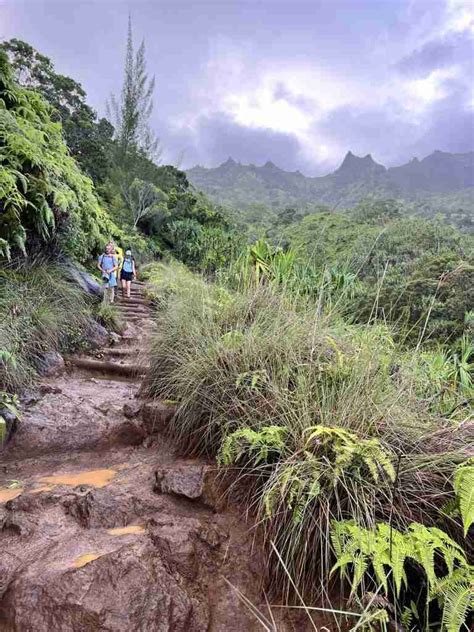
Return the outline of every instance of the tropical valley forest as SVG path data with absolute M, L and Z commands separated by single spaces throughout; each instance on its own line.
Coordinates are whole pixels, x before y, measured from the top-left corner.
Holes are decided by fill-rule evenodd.
M 145 45 L 135 46 L 130 23 L 122 85 L 109 100 L 106 119 L 98 117 L 79 82 L 56 71 L 55 61 L 18 38 L 0 45 L 0 630 L 69 630 L 216 630 L 372 630 L 468 632 L 474 622 L 473 528 L 474 518 L 474 316 L 473 155 L 438 151 L 418 162 L 387 169 L 373 160 L 348 154 L 338 171 L 318 179 L 284 171 L 270 162 L 261 167 L 229 161 L 216 168 L 195 167 L 187 171 L 161 163 L 161 145 L 150 124 L 155 84 L 148 73 Z M 115 303 L 105 298 L 97 259 L 108 242 L 133 253 L 138 273 L 128 300 L 118 289 Z

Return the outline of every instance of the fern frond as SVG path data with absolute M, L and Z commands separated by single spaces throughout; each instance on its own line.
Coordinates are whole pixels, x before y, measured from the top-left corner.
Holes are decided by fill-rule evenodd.
M 445 577 L 438 581 L 431 594 L 432 598 L 438 597 L 443 607 L 442 629 L 448 632 L 458 632 L 462 630 L 467 630 L 467 618 L 470 611 L 474 610 L 474 567 L 466 566 L 455 570 L 452 574 Z
M 470 459 L 458 467 L 455 472 L 454 483 L 454 489 L 459 502 L 459 506 L 463 523 L 464 531 L 464 535 L 467 536 L 468 531 L 474 520 L 474 459 Z

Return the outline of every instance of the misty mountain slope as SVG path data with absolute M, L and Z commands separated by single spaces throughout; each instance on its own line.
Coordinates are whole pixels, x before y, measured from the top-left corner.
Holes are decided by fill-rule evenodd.
M 375 161 L 370 154 L 360 158 L 349 151 L 338 169 L 324 177 L 308 177 L 298 172 L 287 172 L 269 161 L 264 166 L 246 165 L 235 162 L 232 158 L 215 168 L 195 167 L 187 171 L 188 178 L 196 188 L 203 190 L 215 201 L 235 208 L 258 204 L 263 204 L 275 209 L 290 205 L 302 208 L 310 204 L 323 204 L 338 208 L 352 207 L 369 194 L 384 197 L 400 198 L 410 202 L 424 202 L 424 214 L 429 206 L 434 213 L 446 210 L 455 211 L 455 196 L 460 193 L 462 200 L 462 210 L 471 215 L 474 209 L 474 152 L 459 154 L 436 151 L 420 161 L 416 158 L 404 165 L 387 169 Z

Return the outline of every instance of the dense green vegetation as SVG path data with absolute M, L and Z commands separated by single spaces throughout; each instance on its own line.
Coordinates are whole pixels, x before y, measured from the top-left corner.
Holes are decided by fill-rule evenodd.
M 52 110 L 39 94 L 22 88 L 15 83 L 5 53 L 0 52 L 0 139 L 2 150 L 0 157 L 2 165 L 0 173 L 0 252 L 7 257 L 18 252 L 26 254 L 27 249 L 33 251 L 55 246 L 80 259 L 87 258 L 109 234 L 116 232 L 116 228 L 99 205 L 90 180 L 82 174 L 75 162 L 69 155 L 67 147 L 63 140 L 61 125 L 52 121 Z
M 472 232 L 474 210 L 473 181 L 474 167 L 474 153 L 456 154 L 436 151 L 420 161 L 414 160 L 399 167 L 387 169 L 374 161 L 370 155 L 360 158 L 349 152 L 340 167 L 334 172 L 323 177 L 307 177 L 299 172 L 287 172 L 269 161 L 263 166 L 243 165 L 231 159 L 215 168 L 195 167 L 187 171 L 190 182 L 209 195 L 211 199 L 228 207 L 234 215 L 257 228 L 270 228 L 277 213 L 287 208 L 306 214 L 313 211 L 315 205 L 325 205 L 330 210 L 337 211 L 352 208 L 365 198 L 371 196 L 379 200 L 390 198 L 396 199 L 404 214 L 414 214 L 428 217 L 441 216 L 448 222 L 466 232 Z
M 398 338 L 408 338 L 415 343 L 419 340 L 446 342 L 473 335 L 474 275 L 474 239 L 439 221 L 403 217 L 396 204 L 371 200 L 359 204 L 350 214 L 322 212 L 306 216 L 287 226 L 281 226 L 282 243 L 291 247 L 316 270 L 329 269 L 352 278 L 352 299 L 347 305 L 347 317 L 366 322 L 376 318 L 396 324 Z
M 281 558 L 270 556 L 275 590 L 295 584 L 306 599 L 328 601 L 338 571 L 352 583 L 353 598 L 362 611 L 367 604 L 365 594 L 379 592 L 383 598 L 369 611 L 380 622 L 410 620 L 422 628 L 444 616 L 445 629 L 457 630 L 470 605 L 467 532 L 472 521 L 472 495 L 466 484 L 456 500 L 455 490 L 458 467 L 468 468 L 471 483 L 474 470 L 467 462 L 473 447 L 469 405 L 474 394 L 472 378 L 473 346 L 464 340 L 464 357 L 398 345 L 390 328 L 382 324 L 348 324 L 345 305 L 352 295 L 338 276 L 313 278 L 313 291 L 308 294 L 308 272 L 286 253 L 274 254 L 268 246 L 256 244 L 215 284 L 209 284 L 177 265 L 155 265 L 147 270 L 154 297 L 161 310 L 151 355 L 150 389 L 154 396 L 179 401 L 178 410 L 168 430 L 182 452 L 217 458 L 221 465 L 231 467 L 237 478 L 229 493 L 248 505 Z M 387 551 L 387 533 L 393 533 L 397 568 L 388 573 L 394 558 Z M 385 540 L 385 550 L 375 537 L 375 529 Z
M 209 270 L 226 259 L 232 239 L 230 228 L 219 209 L 203 195 L 191 190 L 185 174 L 170 166 L 159 166 L 155 163 L 158 147 L 148 124 L 152 104 L 152 84 L 147 81 L 143 44 L 135 54 L 130 30 L 121 98 L 112 100 L 115 127 L 105 119 L 98 120 L 94 111 L 87 105 L 82 87 L 72 79 L 56 73 L 52 62 L 24 42 L 13 40 L 3 43 L 2 70 L 4 98 L 0 130 L 9 151 L 3 160 L 9 171 L 8 180 L 0 191 L 0 197 L 11 209 L 7 218 L 3 216 L 0 237 L 8 232 L 8 248 L 15 244 L 21 248 L 27 232 L 31 242 L 39 236 L 49 241 L 60 240 L 58 250 L 83 260 L 98 254 L 107 240 L 112 238 L 123 245 L 130 245 L 143 257 L 177 249 L 177 256 L 193 265 L 202 257 L 207 257 Z M 80 172 L 78 165 L 92 178 L 92 182 Z M 216 261 L 210 260 L 208 251 L 214 250 Z
M 60 266 L 36 262 L 34 267 L 27 265 L 0 271 L 0 337 L 2 344 L 0 351 L 0 385 L 12 393 L 33 384 L 44 357 L 51 352 L 59 352 L 77 348 L 90 322 L 91 308 L 85 294 L 76 286 L 63 282 L 67 271 Z

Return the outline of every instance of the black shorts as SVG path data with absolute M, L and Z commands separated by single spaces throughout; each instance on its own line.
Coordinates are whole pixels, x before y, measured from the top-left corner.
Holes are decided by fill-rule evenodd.
M 132 281 L 133 277 L 133 273 L 122 270 L 120 276 L 121 280 L 130 281 Z

